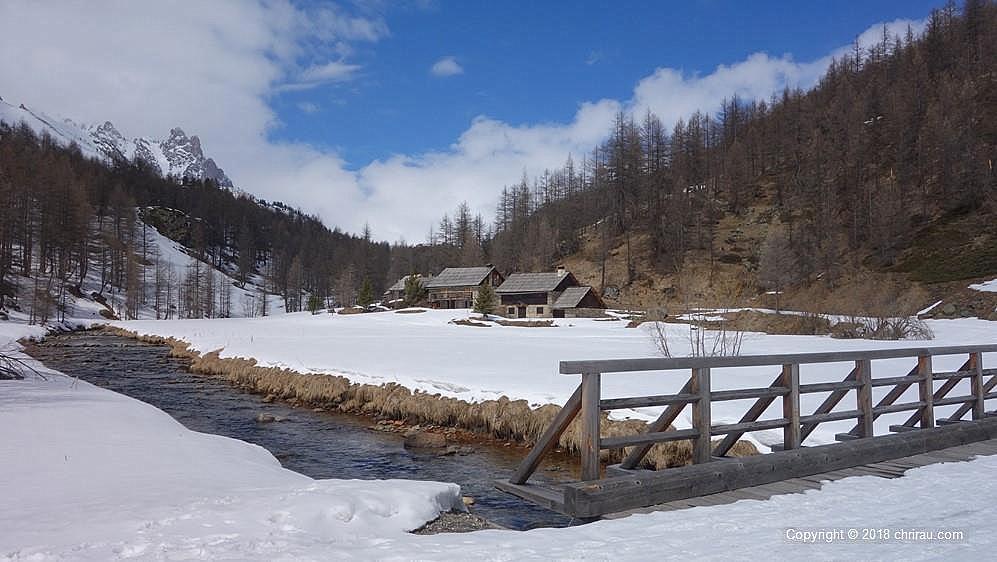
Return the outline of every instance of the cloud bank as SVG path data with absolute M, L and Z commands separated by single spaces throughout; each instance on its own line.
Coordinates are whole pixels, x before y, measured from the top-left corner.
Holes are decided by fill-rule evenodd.
M 357 232 L 369 221 L 378 239 L 421 241 L 442 213 L 465 199 L 488 217 L 502 186 L 517 183 L 524 171 L 530 175 L 562 165 L 569 153 L 578 158 L 606 137 L 617 111 L 655 111 L 668 125 L 696 110 L 714 111 L 724 97 L 766 98 L 788 86 L 811 87 L 834 57 L 851 49 L 848 45 L 814 61 L 796 61 L 789 55 L 754 54 L 701 75 L 660 67 L 636 82 L 630 100 L 595 100 L 580 104 L 571 122 L 511 124 L 479 115 L 447 150 L 389 157 L 352 171 L 335 151 L 301 143 L 274 142 L 269 133 L 280 123 L 269 102 L 276 93 L 350 81 L 364 69 L 351 58 L 357 45 L 373 46 L 391 33 L 386 23 L 376 17 L 350 15 L 333 6 L 305 10 L 285 0 L 214 0 L 205 3 L 108 1 L 83 3 L 6 0 L 0 8 L 0 97 L 86 122 L 110 119 L 127 136 L 158 136 L 177 126 L 200 136 L 206 152 L 215 158 L 239 187 L 262 198 L 283 200 L 321 218 L 329 225 Z M 448 77 L 463 71 L 454 57 L 443 57 L 432 66 L 431 74 Z M 857 37 L 861 46 L 873 45 L 882 38 L 883 24 L 876 24 Z M 904 34 L 909 24 L 918 32 L 924 23 L 900 20 L 886 24 L 890 34 Z M 318 105 L 300 104 L 302 112 L 318 111 Z

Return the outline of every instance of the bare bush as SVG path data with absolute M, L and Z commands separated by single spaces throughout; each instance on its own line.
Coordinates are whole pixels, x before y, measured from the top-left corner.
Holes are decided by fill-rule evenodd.
M 666 328 L 664 324 L 667 317 L 667 312 L 662 308 L 654 308 L 647 311 L 646 319 L 650 324 L 650 329 L 652 340 L 661 355 L 665 357 L 672 357 L 668 342 L 669 340 Z
M 689 322 L 689 338 L 692 356 L 702 357 L 707 356 L 739 356 L 743 339 L 744 331 L 739 328 L 728 317 L 730 309 L 717 309 L 719 310 L 697 311 L 687 313 L 686 317 Z
M 926 297 L 922 291 L 910 290 L 895 280 L 869 279 L 859 285 L 865 288 L 853 291 L 852 303 L 853 307 L 845 321 L 835 325 L 832 335 L 839 338 L 862 338 L 878 340 L 903 340 L 907 339 L 924 340 L 932 340 L 934 336 L 929 326 L 921 319 L 917 317 L 917 311 Z
M 735 321 L 730 318 L 733 313 L 731 308 L 709 309 L 700 309 L 687 305 L 685 311 L 677 318 L 688 325 L 687 340 L 689 344 L 689 355 L 698 357 L 713 356 L 736 356 L 740 354 L 744 333 L 743 328 Z M 651 309 L 643 320 L 650 324 L 650 335 L 660 354 L 665 357 L 673 357 L 673 352 L 665 321 L 667 314 L 661 309 Z
M 929 340 L 934 338 L 933 332 L 925 322 L 916 316 L 886 316 L 864 317 L 851 316 L 845 321 L 835 325 L 832 332 L 832 337 L 843 339 L 903 340 Z

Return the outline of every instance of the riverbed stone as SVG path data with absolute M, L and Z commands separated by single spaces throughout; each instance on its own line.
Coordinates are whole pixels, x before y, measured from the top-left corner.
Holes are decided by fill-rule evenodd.
M 427 535 L 443 533 L 456 533 L 469 532 L 487 529 L 500 529 L 502 528 L 477 515 L 464 511 L 442 512 L 439 517 L 420 528 L 412 531 L 413 534 L 422 535 Z
M 408 448 L 443 448 L 447 446 L 446 437 L 441 434 L 424 431 L 410 431 L 405 434 L 404 446 Z

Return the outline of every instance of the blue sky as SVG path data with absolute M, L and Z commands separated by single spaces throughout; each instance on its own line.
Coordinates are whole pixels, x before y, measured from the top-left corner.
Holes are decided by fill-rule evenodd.
M 279 93 L 271 103 L 283 125 L 270 131 L 275 140 L 304 142 L 337 150 L 351 170 L 394 154 L 412 154 L 448 148 L 479 114 L 513 124 L 571 121 L 581 102 L 603 99 L 628 99 L 637 81 L 663 66 L 691 73 L 709 74 L 717 65 L 737 63 L 752 53 L 763 52 L 776 56 L 788 54 L 798 61 L 814 60 L 853 40 L 855 36 L 877 22 L 924 18 L 938 2 L 910 0 L 857 2 L 826 1 L 802 3 L 697 1 L 693 2 L 439 2 L 427 9 L 392 7 L 377 13 L 391 32 L 378 42 L 359 46 L 348 60 L 362 66 L 348 82 L 325 84 L 309 90 Z M 439 58 L 453 56 L 464 72 L 446 77 L 431 75 L 430 68 Z
M 6 101 L 87 123 L 113 122 L 126 137 L 164 138 L 174 126 L 199 136 L 205 153 L 215 159 L 238 188 L 262 198 L 280 200 L 320 217 L 328 225 L 357 233 L 368 222 L 379 240 L 418 242 L 461 201 L 490 218 L 502 187 L 562 165 L 569 154 L 578 160 L 606 137 L 616 113 L 654 111 L 668 125 L 696 110 L 715 111 L 724 97 L 767 98 L 787 86 L 813 86 L 832 58 L 856 40 L 867 46 L 876 43 L 885 24 L 892 34 L 903 34 L 909 24 L 919 31 L 931 9 L 943 3 L 917 0 L 782 2 L 749 1 L 629 2 L 381 0 L 163 0 L 156 2 L 3 0 L 0 4 L 0 94 Z

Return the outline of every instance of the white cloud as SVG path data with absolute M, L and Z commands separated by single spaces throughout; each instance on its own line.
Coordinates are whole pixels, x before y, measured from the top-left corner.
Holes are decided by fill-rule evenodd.
M 714 111 L 723 97 L 765 98 L 787 86 L 812 86 L 834 56 L 851 49 L 847 46 L 818 60 L 798 62 L 788 55 L 777 57 L 759 53 L 700 75 L 661 67 L 638 81 L 629 100 L 602 100 L 581 104 L 569 123 L 510 124 L 480 115 L 446 150 L 384 158 L 352 171 L 335 151 L 298 143 L 273 142 L 267 135 L 278 119 L 268 103 L 275 92 L 300 85 L 350 79 L 360 69 L 349 59 L 357 42 L 375 42 L 390 34 L 383 21 L 348 15 L 333 7 L 305 12 L 284 0 L 215 0 L 195 5 L 170 2 L 59 3 L 7 0 L 0 4 L 0 95 L 9 102 L 25 104 L 83 121 L 112 120 L 126 136 L 161 136 L 177 125 L 201 137 L 203 147 L 240 187 L 263 198 L 283 200 L 346 230 L 358 231 L 368 221 L 379 239 L 421 241 L 440 215 L 464 199 L 489 216 L 502 186 L 517 182 L 525 170 L 529 175 L 562 165 L 569 153 L 578 160 L 605 137 L 617 112 L 652 109 L 669 124 L 695 110 Z M 881 37 L 882 23 L 857 36 L 861 46 L 873 45 Z M 445 76 L 461 70 L 454 57 L 440 59 Z M 886 24 L 891 33 L 906 32 L 906 20 Z M 310 101 L 297 106 L 306 113 L 313 108 Z M 917 33 L 922 22 L 912 22 Z
M 430 73 L 439 77 L 447 77 L 462 74 L 464 70 L 461 65 L 457 62 L 455 56 L 445 56 L 434 63 L 430 69 Z
M 310 102 L 301 102 L 296 105 L 302 112 L 307 113 L 314 113 L 319 112 L 320 108 L 317 104 Z
M 711 111 L 720 106 L 723 99 L 736 95 L 743 100 L 764 99 L 788 86 L 810 87 L 814 84 L 826 68 L 830 60 L 824 58 L 808 63 L 797 63 L 789 55 L 775 59 L 763 53 L 756 53 L 733 65 L 720 65 L 707 75 L 691 75 L 672 68 L 658 68 L 649 76 L 639 81 L 630 104 L 630 109 L 641 115 L 646 110 L 654 111 L 667 125 L 672 125 L 680 118 L 687 117 L 697 110 Z
M 897 38 L 903 39 L 906 35 L 909 28 L 915 37 L 922 33 L 926 26 L 927 20 L 896 19 L 892 21 L 873 25 L 857 36 L 856 40 L 861 49 L 868 49 L 882 42 L 884 35 L 884 29 L 890 43 Z M 852 50 L 851 45 L 837 50 L 833 55 L 838 56 Z
M 297 91 L 309 89 L 325 84 L 337 82 L 343 82 L 352 79 L 361 66 L 354 64 L 348 64 L 342 61 L 332 61 L 327 63 L 309 66 L 298 74 L 295 81 L 279 85 L 276 90 L 283 91 Z

